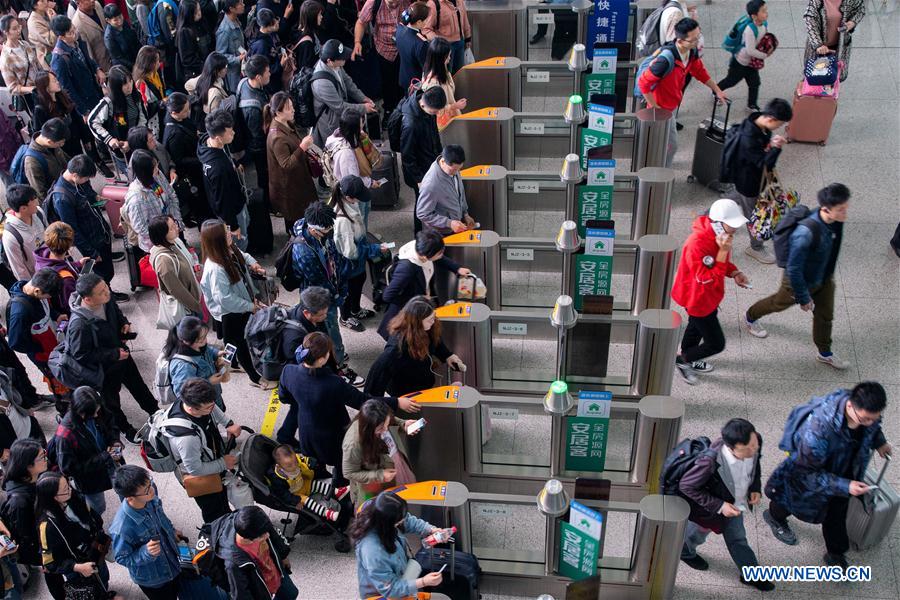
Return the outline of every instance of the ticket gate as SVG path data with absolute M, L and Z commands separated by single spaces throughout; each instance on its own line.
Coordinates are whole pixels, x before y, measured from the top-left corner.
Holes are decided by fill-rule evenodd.
M 505 107 L 491 107 L 465 113 L 452 119 L 440 134 L 443 145 L 457 144 L 466 149 L 467 164 L 480 165 L 500 165 L 510 170 L 559 171 L 563 157 L 577 150 L 576 143 L 579 124 L 568 124 L 562 113 L 542 112 L 517 112 Z M 612 157 L 618 159 L 617 169 L 637 170 L 644 167 L 664 167 L 669 132 L 668 122 L 673 113 L 660 109 L 641 109 L 634 113 L 615 114 L 613 126 Z
M 543 396 L 562 371 L 571 391 L 597 390 L 613 392 L 614 399 L 635 402 L 647 395 L 668 395 L 671 391 L 674 366 L 682 320 L 678 313 L 665 309 L 647 309 L 636 315 L 615 313 L 611 315 L 582 314 L 561 342 L 556 327 L 550 322 L 549 313 L 515 310 L 494 311 L 484 304 L 457 303 L 438 308 L 438 317 L 442 323 L 444 343 L 469 367 L 465 381 L 483 394 Z
M 509 170 L 499 165 L 480 165 L 467 168 L 461 172 L 470 213 L 476 218 L 482 228 L 494 231 L 503 237 L 525 237 L 544 238 L 556 235 L 559 225 L 568 215 L 575 215 L 575 189 L 560 180 L 558 167 L 550 171 Z M 661 167 L 645 167 L 636 172 L 619 172 L 614 176 L 611 215 L 616 224 L 616 240 L 637 240 L 646 235 L 668 233 L 672 191 L 675 179 L 674 171 Z
M 573 289 L 564 289 L 563 282 L 569 280 L 564 274 L 573 272 L 576 255 L 558 252 L 554 239 L 500 237 L 495 232 L 480 230 L 447 237 L 445 255 L 481 276 L 487 287 L 486 305 L 493 310 L 539 310 L 546 315 L 561 294 L 573 295 Z M 636 315 L 648 308 L 668 308 L 670 304 L 670 291 L 677 263 L 678 241 L 666 235 L 646 235 L 635 241 L 616 241 L 613 255 L 610 293 L 615 299 L 613 311 Z M 456 284 L 456 276 L 439 272 L 435 281 L 439 297 L 451 297 Z

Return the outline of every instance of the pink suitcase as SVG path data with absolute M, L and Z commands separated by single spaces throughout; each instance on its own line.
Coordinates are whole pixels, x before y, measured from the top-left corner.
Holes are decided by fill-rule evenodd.
M 837 94 L 826 96 L 809 96 L 801 94 L 804 83 L 800 83 L 797 87 L 793 101 L 793 117 L 786 129 L 788 139 L 793 142 L 805 142 L 825 144 L 829 136 L 831 127 L 837 110 Z
M 110 179 L 108 179 L 106 185 L 104 185 L 100 193 L 100 197 L 106 201 L 105 208 L 114 234 L 121 237 L 125 232 L 120 220 L 121 209 L 124 203 L 126 194 L 128 190 L 127 184 Z

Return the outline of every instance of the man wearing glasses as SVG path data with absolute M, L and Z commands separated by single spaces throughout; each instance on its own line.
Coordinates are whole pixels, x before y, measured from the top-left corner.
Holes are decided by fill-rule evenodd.
M 881 418 L 887 402 L 885 389 L 878 382 L 861 382 L 851 390 L 839 389 L 824 397 L 814 398 L 808 403 L 794 408 L 789 416 L 779 448 L 789 455 L 773 472 L 765 487 L 765 493 L 772 501 L 763 516 L 776 538 L 785 544 L 795 545 L 799 542 L 786 520 L 790 515 L 809 523 L 821 523 L 826 550 L 823 560 L 828 566 L 848 567 L 845 555 L 849 547 L 846 519 L 850 496 L 861 496 L 875 490 L 862 481 L 873 448 L 882 458 L 892 453 L 881 429 Z

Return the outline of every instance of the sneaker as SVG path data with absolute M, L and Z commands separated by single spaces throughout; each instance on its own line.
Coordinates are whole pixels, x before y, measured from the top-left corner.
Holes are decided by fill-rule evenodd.
M 708 561 L 696 554 L 693 558 L 689 559 L 681 558 L 681 561 L 690 567 L 696 570 L 704 571 L 708 570 L 709 566 Z
M 344 486 L 335 488 L 334 492 L 334 496 L 336 500 L 341 501 L 350 491 L 350 486 Z
M 112 252 L 111 254 L 111 258 L 112 262 L 120 262 L 124 260 L 125 258 L 125 253 L 123 252 Z
M 837 554 L 827 553 L 822 557 L 825 564 L 829 566 L 839 566 L 845 570 L 848 568 L 848 563 L 844 554 Z
M 775 538 L 788 545 L 797 545 L 798 541 L 795 534 L 787 523 L 782 523 L 778 521 L 771 515 L 769 510 L 765 510 L 763 514 L 764 521 L 769 525 Z
M 258 382 L 251 382 L 251 385 L 260 389 L 268 391 L 274 389 L 278 384 L 277 382 L 268 380 L 262 377 Z
M 119 292 L 111 292 L 112 297 L 115 302 L 120 303 L 128 302 L 130 300 L 130 296 L 127 294 Z
M 685 363 L 676 362 L 676 366 L 678 371 L 681 375 L 685 382 L 689 385 L 693 385 L 697 383 L 697 378 L 696 374 L 693 370 L 689 364 Z
M 373 311 L 365 308 L 361 308 L 360 310 L 351 315 L 358 320 L 364 320 L 369 319 L 375 316 L 377 314 Z
M 128 444 L 135 446 L 140 445 L 140 441 L 138 438 L 138 434 L 137 430 L 131 430 L 123 433 L 123 436 Z
M 340 370 L 338 374 L 342 377 L 349 383 L 355 387 L 361 388 L 365 385 L 366 379 L 358 374 L 350 368 L 345 366 Z
M 763 264 L 775 264 L 776 259 L 772 251 L 765 247 L 758 250 L 751 247 L 745 248 L 745 254 Z
M 775 589 L 774 584 L 770 581 L 748 581 L 741 575 L 740 579 L 740 583 L 753 587 L 754 587 L 760 591 L 771 591 Z
M 816 358 L 817 361 L 830 366 L 837 370 L 846 370 L 849 366 L 849 362 L 841 359 L 833 354 L 825 356 L 820 353 L 817 353 Z
M 695 361 L 690 364 L 691 369 L 696 372 L 703 373 L 708 373 L 714 371 L 714 367 L 710 362 L 699 360 L 701 361 Z
M 365 327 L 361 322 L 352 316 L 346 319 L 338 319 L 341 326 L 357 332 L 365 331 Z
M 754 321 L 750 321 L 745 314 L 742 318 L 742 325 L 752 336 L 759 338 L 763 338 L 767 337 L 768 333 L 761 324 L 759 320 Z

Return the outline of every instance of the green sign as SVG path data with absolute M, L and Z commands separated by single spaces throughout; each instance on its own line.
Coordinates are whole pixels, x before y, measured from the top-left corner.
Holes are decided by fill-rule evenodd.
M 587 228 L 585 232 L 584 253 L 575 255 L 573 284 L 574 288 L 574 303 L 576 311 L 582 309 L 584 296 L 593 295 L 610 295 L 615 233 L 614 229 Z
M 614 72 L 612 73 L 589 74 L 584 76 L 584 93 L 583 97 L 589 102 L 591 98 L 591 94 L 606 94 L 615 95 L 615 86 L 616 76 Z
M 612 134 L 588 128 L 581 128 L 580 149 L 579 153 L 581 157 L 582 168 L 587 170 L 587 151 L 593 148 L 612 144 Z
M 577 581 L 596 575 L 599 550 L 599 543 L 588 534 L 580 530 L 575 526 L 565 522 L 560 522 L 559 568 L 559 574 Z
M 611 211 L 613 192 L 613 185 L 581 185 L 576 187 L 576 198 L 578 234 L 584 238 L 586 223 L 590 220 L 611 220 Z
M 609 418 L 579 417 L 567 417 L 565 469 L 570 471 L 603 472 L 605 465 L 605 453 L 609 422 Z

